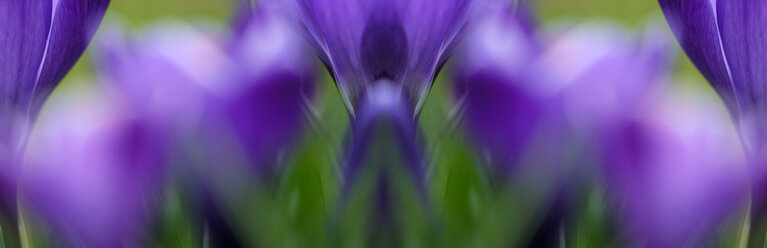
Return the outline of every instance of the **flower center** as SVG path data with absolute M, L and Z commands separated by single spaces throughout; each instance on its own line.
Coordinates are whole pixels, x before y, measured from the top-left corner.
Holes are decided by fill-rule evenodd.
M 408 56 L 408 44 L 406 35 L 400 20 L 390 6 L 379 6 L 378 10 L 371 15 L 367 23 L 362 37 L 360 49 L 360 58 L 362 65 L 364 71 L 371 81 L 377 81 L 380 79 L 387 79 L 396 81 L 400 79 L 407 64 Z

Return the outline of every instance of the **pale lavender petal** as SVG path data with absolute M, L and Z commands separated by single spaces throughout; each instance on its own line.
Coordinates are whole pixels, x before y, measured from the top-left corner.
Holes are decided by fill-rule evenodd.
M 615 122 L 612 127 L 604 128 L 601 136 L 605 173 L 611 197 L 621 217 L 623 230 L 629 235 L 628 240 L 632 246 L 645 247 L 675 247 L 704 245 L 716 230 L 737 208 L 745 193 L 747 179 L 744 160 L 738 148 L 737 136 L 723 107 L 711 96 L 684 94 L 679 89 L 661 89 L 663 93 L 646 98 L 643 110 L 632 115 L 627 115 L 622 122 Z
M 131 105 L 134 110 L 161 120 L 171 126 L 175 125 L 178 130 L 185 130 L 192 127 L 180 128 L 186 125 L 193 126 L 197 124 L 204 107 L 205 87 L 201 82 L 213 77 L 217 69 L 212 69 L 226 63 L 223 47 L 215 42 L 214 38 L 185 25 L 166 25 L 151 29 L 146 36 L 129 41 L 117 27 L 112 27 L 97 44 L 98 65 L 114 89 L 122 94 L 126 103 Z M 177 41 L 186 40 L 182 43 Z M 205 61 L 200 60 L 204 57 Z
M 591 130 L 586 132 L 598 134 L 602 125 L 608 125 L 626 113 L 633 113 L 641 104 L 645 95 L 659 85 L 667 74 L 672 61 L 672 38 L 648 30 L 642 40 L 614 27 L 602 24 L 593 24 L 572 28 L 554 37 L 543 56 L 542 61 L 553 70 L 552 75 L 564 82 L 565 102 L 574 125 Z
M 22 194 L 29 206 L 30 214 L 40 217 L 44 224 L 52 228 L 53 237 L 58 241 L 72 246 L 101 247 L 142 246 L 136 243 L 148 222 L 149 201 L 153 191 L 158 193 L 166 164 L 167 139 L 166 132 L 151 121 L 138 116 L 119 101 L 113 101 L 120 98 L 101 91 L 96 91 L 68 96 L 55 102 L 56 106 L 42 118 L 36 135 L 32 137 L 21 183 Z

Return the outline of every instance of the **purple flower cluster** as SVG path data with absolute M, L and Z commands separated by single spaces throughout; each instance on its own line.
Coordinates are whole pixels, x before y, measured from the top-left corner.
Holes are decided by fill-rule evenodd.
M 767 1 L 658 0 L 682 48 L 725 102 L 722 108 L 710 95 L 671 84 L 672 47 L 666 36 L 650 28 L 640 37 L 603 24 L 591 23 L 550 27 L 535 23 L 532 5 L 525 2 L 490 0 L 285 0 L 242 1 L 231 28 L 166 24 L 131 38 L 114 28 L 104 32 L 94 50 L 98 60 L 95 89 L 52 98 L 37 121 L 44 102 L 85 50 L 100 23 L 109 0 L 0 0 L 0 211 L 13 225 L 2 225 L 4 236 L 19 235 L 11 231 L 21 214 L 38 217 L 53 228 L 54 237 L 74 247 L 139 247 L 169 179 L 179 171 L 191 171 L 205 202 L 216 200 L 221 187 L 238 187 L 233 179 L 244 171 L 248 179 L 261 180 L 276 174 L 299 140 L 312 113 L 313 94 L 317 85 L 314 57 L 329 71 L 349 112 L 350 124 L 340 163 L 343 192 L 355 187 L 362 174 L 374 167 L 381 200 L 388 203 L 393 167 L 402 166 L 429 208 L 429 155 L 417 120 L 436 77 L 445 67 L 462 129 L 489 172 L 504 186 L 521 172 L 534 174 L 531 187 L 551 188 L 544 198 L 571 198 L 569 188 L 582 183 L 579 175 L 591 173 L 604 186 L 608 204 L 628 246 L 651 247 L 699 246 L 740 207 L 747 191 L 763 192 L 764 107 L 760 81 L 766 78 L 767 39 L 761 30 L 767 18 Z M 748 184 L 749 175 L 755 175 L 756 186 Z M 382 203 L 376 211 L 393 211 Z M 565 215 L 556 222 L 573 221 Z

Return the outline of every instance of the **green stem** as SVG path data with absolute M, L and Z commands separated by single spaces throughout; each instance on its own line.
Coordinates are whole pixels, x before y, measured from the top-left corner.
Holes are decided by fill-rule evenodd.
M 17 216 L 8 216 L 4 213 L 0 219 L 0 228 L 2 233 L 3 243 L 3 248 L 16 248 L 21 247 L 20 236 L 18 225 L 18 220 Z

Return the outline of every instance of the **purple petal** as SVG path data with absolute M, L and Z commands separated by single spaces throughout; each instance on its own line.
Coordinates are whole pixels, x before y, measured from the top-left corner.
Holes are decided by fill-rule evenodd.
M 309 52 L 304 46 L 298 33 L 280 17 L 261 12 L 255 15 L 244 34 L 232 44 L 232 67 L 236 69 L 238 75 L 222 82 L 222 87 L 229 87 L 226 94 L 214 96 L 214 105 L 219 106 L 222 120 L 227 121 L 244 147 L 253 163 L 264 165 L 274 165 L 281 153 L 299 138 L 304 122 L 305 104 L 310 101 L 314 87 L 314 65 L 310 61 Z
M 407 1 L 403 0 L 389 1 L 366 0 L 362 1 L 338 0 L 309 0 L 299 2 L 302 19 L 321 50 L 317 51 L 329 66 L 335 75 L 335 79 L 346 102 L 354 113 L 353 105 L 362 94 L 365 88 L 381 79 L 392 80 L 403 88 L 414 103 L 420 103 L 424 98 L 439 67 L 453 49 L 451 45 L 458 32 L 464 27 L 472 7 L 486 1 L 458 0 L 441 1 L 425 0 Z
M 767 137 L 767 132 L 762 128 L 767 112 L 767 89 L 765 85 L 767 77 L 767 34 L 763 31 L 767 21 L 767 3 L 759 1 L 731 0 L 729 1 L 718 1 L 717 6 L 718 20 L 724 49 L 732 77 L 732 81 L 737 95 L 740 106 L 743 133 L 748 149 L 759 150 Z
M 222 127 L 230 126 L 243 146 L 253 164 L 262 168 L 267 168 L 275 165 L 278 161 L 279 155 L 299 138 L 304 123 L 304 105 L 309 93 L 306 86 L 308 81 L 289 71 L 275 71 L 266 76 L 252 79 L 252 86 L 244 88 L 239 92 L 225 98 L 219 98 L 214 100 L 220 107 L 220 118 L 229 124 Z
M 716 0 L 658 0 L 671 28 L 688 57 L 723 99 L 734 116 L 738 117 L 738 104 L 728 72 L 722 52 L 722 46 L 717 25 L 717 18 L 714 6 Z M 731 1 L 719 1 L 727 3 Z M 723 18 L 718 18 L 723 22 Z
M 226 63 L 223 47 L 213 39 L 187 26 L 177 25 L 169 27 L 161 27 L 152 29 L 147 36 L 130 43 L 115 27 L 110 30 L 97 45 L 98 63 L 115 90 L 125 97 L 125 101 L 135 110 L 154 117 L 170 125 L 183 126 L 196 124 L 204 106 L 205 89 L 202 81 L 208 80 L 216 73 L 216 68 Z M 207 58 L 203 63 L 200 58 Z M 186 40 L 182 44 L 179 40 Z
M 45 49 L 50 26 L 52 6 L 51 1 L 37 0 L 28 1 L 2 0 L 0 4 L 0 20 L 3 24 L 0 28 L 0 49 L 2 53 L 0 60 L 0 145 L 9 152 L 16 149 L 16 145 L 11 143 L 17 143 L 14 132 L 18 131 L 15 122 L 19 119 L 24 119 L 23 115 L 31 97 Z
M 522 153 L 529 144 L 534 131 L 541 121 L 545 104 L 539 99 L 515 85 L 523 83 L 491 71 L 481 71 L 467 77 L 464 85 L 459 86 L 458 92 L 464 92 L 460 97 L 464 100 L 467 129 L 471 131 L 474 140 L 495 155 L 494 159 L 503 167 L 509 167 L 517 162 Z
M 54 5 L 53 20 L 50 30 L 47 47 L 39 77 L 32 90 L 34 94 L 30 100 L 30 113 L 33 118 L 47 97 L 74 65 L 83 53 L 100 24 L 110 0 L 55 0 Z
M 322 58 L 326 59 L 325 64 L 330 66 L 343 97 L 348 104 L 356 98 L 365 83 L 364 75 L 361 75 L 360 53 L 359 48 L 365 23 L 372 10 L 371 1 L 337 0 L 313 0 L 299 2 L 302 19 L 321 50 L 316 52 Z
M 455 83 L 456 97 L 462 105 L 467 129 L 471 137 L 484 149 L 489 151 L 499 169 L 509 169 L 515 164 L 531 141 L 534 131 L 541 125 L 548 108 L 555 105 L 557 100 L 540 93 L 538 87 L 547 83 L 545 78 L 527 75 L 526 71 L 534 70 L 533 61 L 538 57 L 537 44 L 525 34 L 513 16 L 501 15 L 479 24 L 475 30 L 467 34 L 465 48 L 456 59 L 455 65 L 456 79 Z
M 500 15 L 478 24 L 472 33 L 467 34 L 465 47 L 454 62 L 457 77 L 456 86 L 457 98 L 463 109 L 468 131 L 472 138 L 495 159 L 495 163 L 503 167 L 513 167 L 524 151 L 530 151 L 530 140 L 543 142 L 537 133 L 551 134 L 561 132 L 562 137 L 552 138 L 563 143 L 569 134 L 564 130 L 571 128 L 585 133 L 598 134 L 601 127 L 613 121 L 625 112 L 633 112 L 639 105 L 641 99 L 664 74 L 669 60 L 667 42 L 649 34 L 646 41 L 638 42 L 618 29 L 607 28 L 602 25 L 584 25 L 555 32 L 545 39 L 540 39 L 529 32 L 516 16 Z M 557 142 L 551 142 L 553 148 Z
M 432 0 L 416 1 L 401 0 L 400 3 L 406 3 L 406 10 L 403 10 L 403 22 L 405 26 L 405 31 L 408 35 L 408 41 L 410 53 L 404 86 L 409 89 L 410 97 L 420 105 L 431 87 L 432 81 L 439 66 L 438 62 L 444 57 L 451 55 L 442 53 L 450 46 L 459 31 L 463 28 L 471 6 L 477 1 L 456 0 L 448 1 L 436 1 Z M 426 12 L 423 10 L 432 10 Z
M 378 7 L 381 11 L 375 11 L 370 15 L 363 32 L 359 47 L 360 53 L 361 64 L 364 74 L 368 76 L 368 80 L 375 80 L 383 78 L 397 81 L 401 80 L 404 75 L 408 60 L 409 53 L 408 48 L 409 42 L 403 26 L 393 9 L 385 7 L 387 5 L 383 5 Z
M 566 103 L 574 124 L 591 130 L 587 132 L 599 133 L 602 125 L 609 124 L 627 113 L 632 113 L 640 107 L 645 96 L 655 88 L 668 73 L 671 62 L 671 50 L 672 38 L 655 34 L 648 30 L 642 42 L 618 29 L 595 25 L 586 25 L 569 30 L 556 38 L 545 53 L 543 60 L 553 70 L 560 80 L 565 80 Z
M 764 126 L 767 121 L 767 77 L 767 37 L 764 29 L 767 24 L 767 3 L 760 1 L 729 0 L 731 1 L 718 1 L 717 6 L 718 22 L 724 50 L 731 74 L 740 109 L 740 130 L 743 147 L 749 157 L 749 161 L 752 165 L 751 170 L 754 192 L 753 207 L 753 218 L 764 216 L 767 199 L 763 196 L 767 185 L 767 167 L 765 167 L 767 155 L 763 152 L 767 143 L 767 130 Z

